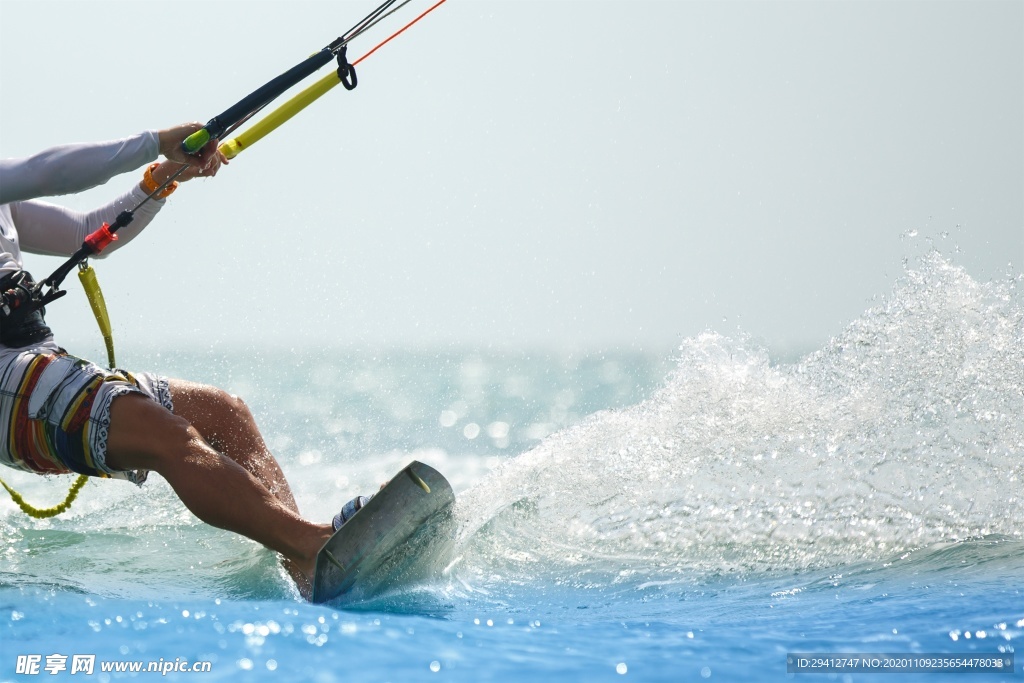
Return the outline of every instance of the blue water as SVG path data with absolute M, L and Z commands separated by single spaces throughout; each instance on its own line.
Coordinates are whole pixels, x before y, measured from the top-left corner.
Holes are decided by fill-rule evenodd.
M 141 490 L 122 482 L 90 482 L 70 512 L 52 521 L 30 521 L 5 500 L 0 508 L 0 680 L 108 680 L 130 675 L 99 672 L 99 662 L 209 661 L 209 673 L 170 673 L 169 680 L 409 681 L 632 680 L 780 680 L 790 652 L 1013 653 L 1024 636 L 1024 314 L 1013 282 L 980 284 L 939 256 L 930 256 L 907 272 L 895 290 L 820 349 L 792 359 L 776 359 L 752 341 L 706 333 L 665 352 L 562 353 L 464 350 L 285 352 L 254 348 L 124 355 L 124 363 L 224 385 L 246 397 L 284 466 L 305 515 L 326 520 L 349 495 L 369 491 L 414 457 L 448 475 L 459 497 L 457 558 L 444 575 L 429 583 L 346 610 L 302 603 L 270 553 L 249 541 L 199 524 L 156 476 Z M 1005 674 L 796 674 L 796 680 L 1024 681 L 1020 662 Z M 17 656 L 96 654 L 95 674 L 15 675 Z M 5 471 L 2 476 L 42 505 L 58 499 L 66 482 Z

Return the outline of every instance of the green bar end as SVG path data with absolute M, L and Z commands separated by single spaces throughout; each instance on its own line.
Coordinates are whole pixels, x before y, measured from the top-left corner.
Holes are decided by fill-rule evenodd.
M 200 150 L 210 141 L 211 137 L 209 132 L 205 127 L 186 137 L 182 144 L 182 149 L 189 154 L 194 154 Z

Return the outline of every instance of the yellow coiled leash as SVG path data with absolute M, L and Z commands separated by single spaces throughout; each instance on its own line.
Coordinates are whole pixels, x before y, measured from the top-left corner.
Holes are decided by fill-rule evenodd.
M 49 518 L 60 514 L 69 509 L 79 492 L 89 479 L 86 475 L 79 475 L 72 485 L 64 501 L 57 505 L 49 508 L 36 508 L 25 501 L 22 496 L 2 480 L 0 480 L 0 485 L 7 490 L 13 500 L 25 514 L 37 519 Z
M 111 370 L 116 365 L 111 326 L 105 302 L 95 271 L 85 260 L 78 264 L 80 279 L 104 340 L 108 358 L 108 363 Z M 47 508 L 37 508 L 26 502 L 22 496 L 0 478 L 0 484 L 10 495 L 13 500 L 25 514 L 37 519 L 49 518 L 65 512 L 71 505 L 88 480 L 88 475 L 79 475 L 72 485 L 64 501 L 55 506 Z
M 112 369 L 116 366 L 111 324 L 104 299 L 95 271 L 86 260 L 78 264 L 79 270 L 79 277 L 103 337 L 107 353 L 108 367 Z

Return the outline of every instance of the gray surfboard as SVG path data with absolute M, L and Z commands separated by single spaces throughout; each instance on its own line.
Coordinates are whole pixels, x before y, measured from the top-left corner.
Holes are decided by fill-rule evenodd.
M 392 590 L 400 589 L 438 574 L 451 561 L 454 546 L 455 524 L 452 512 L 454 494 L 447 480 L 436 470 L 416 460 L 397 475 L 333 535 L 319 552 L 315 572 L 312 602 L 317 603 L 331 602 L 340 604 L 368 600 Z

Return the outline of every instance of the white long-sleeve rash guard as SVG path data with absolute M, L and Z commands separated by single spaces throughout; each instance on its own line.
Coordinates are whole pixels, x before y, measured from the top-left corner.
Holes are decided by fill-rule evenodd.
M 58 146 L 27 158 L 0 160 L 0 276 L 22 269 L 22 251 L 49 255 L 70 256 L 81 246 L 86 236 L 105 222 L 112 223 L 118 214 L 139 204 L 147 196 L 137 184 L 111 202 L 87 213 L 74 211 L 35 198 L 79 192 L 103 184 L 116 175 L 134 170 L 156 159 L 160 151 L 156 131 L 148 131 L 131 137 L 108 142 Z M 117 239 L 105 249 L 100 258 L 129 242 L 146 227 L 166 201 L 153 198 L 136 211 L 132 223 L 117 232 Z

